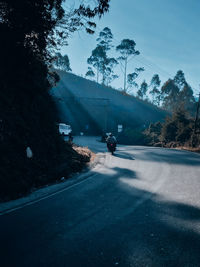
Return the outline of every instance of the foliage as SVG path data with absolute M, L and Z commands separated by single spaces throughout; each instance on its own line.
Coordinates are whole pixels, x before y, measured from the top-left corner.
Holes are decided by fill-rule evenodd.
M 52 181 L 59 178 L 58 172 L 59 166 L 65 162 L 67 166 L 66 176 L 73 171 L 74 159 L 79 165 L 80 161 L 79 156 L 72 149 L 69 145 L 64 144 L 58 133 L 56 125 L 57 120 L 56 111 L 54 104 L 50 98 L 48 91 L 53 83 L 58 80 L 58 76 L 51 70 L 54 52 L 57 47 L 65 42 L 70 32 L 73 32 L 83 26 L 89 33 L 95 25 L 90 21 L 96 15 L 100 16 L 109 9 L 109 0 L 98 0 L 94 8 L 88 6 L 82 5 L 77 9 L 66 14 L 62 6 L 62 0 L 22 0 L 18 1 L 14 0 L 3 0 L 0 4 L 0 30 L 1 34 L 0 51 L 1 64 L 0 79 L 0 125 L 1 129 L 0 138 L 1 161 L 0 174 L 0 198 L 8 196 L 13 197 L 17 197 L 21 193 L 29 191 L 32 186 L 38 186 Z M 33 160 L 27 160 L 25 152 L 28 145 L 33 149 Z
M 127 80 L 127 70 L 128 60 L 129 60 L 131 56 L 135 56 L 140 54 L 140 52 L 139 51 L 135 49 L 136 44 L 134 40 L 127 39 L 123 39 L 120 44 L 116 47 L 116 51 L 120 53 L 121 55 L 118 59 L 121 63 L 123 65 L 124 81 L 124 92 L 128 91 L 127 90 L 127 84 L 126 86 Z M 131 79 L 129 75 L 129 80 L 130 82 L 130 78 Z
M 99 33 L 99 37 L 97 39 L 99 47 L 100 46 L 105 47 L 103 48 L 107 51 L 109 50 L 113 47 L 112 43 L 113 39 L 113 35 L 111 31 L 108 27 L 106 27 Z
M 128 88 L 132 87 L 136 87 L 137 89 L 138 85 L 135 80 L 136 80 L 137 76 L 138 78 L 138 73 L 134 72 L 127 75 L 127 80 Z
M 56 69 L 66 71 L 72 71 L 71 66 L 70 68 L 70 64 L 69 57 L 66 55 L 62 56 L 61 53 L 59 53 L 59 52 L 55 54 L 55 56 L 54 65 Z
M 192 88 L 186 83 L 183 87 L 179 94 L 179 105 L 181 106 L 191 114 L 193 115 L 196 109 L 196 103 L 194 97 Z
M 118 78 L 118 75 L 115 74 L 114 71 L 115 66 L 118 64 L 117 60 L 114 58 L 110 58 L 108 57 L 105 61 L 105 66 L 103 74 L 103 78 L 102 83 L 108 86 L 114 79 Z
M 91 67 L 88 67 L 88 71 L 86 72 L 85 76 L 88 77 L 92 78 L 95 77 L 95 74 Z
M 183 72 L 184 71 L 181 70 L 177 71 L 177 72 L 173 80 L 174 80 L 175 85 L 181 90 L 187 83 Z
M 139 75 L 139 73 L 144 71 L 144 68 L 140 67 L 142 68 L 135 68 L 135 71 L 134 72 L 127 75 L 127 85 L 128 83 L 127 89 L 130 88 L 134 87 L 138 88 L 138 84 L 137 84 L 136 80 Z
M 165 82 L 161 89 L 162 98 L 163 102 L 163 104 L 162 104 L 165 109 L 169 111 L 173 111 L 176 110 L 178 101 L 179 99 L 179 88 L 177 87 L 172 79 L 170 79 L 166 82 Z
M 156 122 L 155 124 L 151 123 L 148 128 L 144 131 L 144 134 L 147 136 L 149 144 L 153 145 L 154 144 L 159 142 L 160 141 L 160 137 L 161 133 L 162 125 L 160 122 Z
M 155 124 L 151 124 L 147 130 L 145 130 L 145 134 L 149 139 L 149 144 L 155 144 L 161 141 L 162 145 L 169 146 L 170 142 L 177 146 L 184 145 L 189 145 L 189 146 L 193 143 L 194 146 L 198 146 L 200 142 L 200 138 L 196 135 L 195 142 L 195 144 L 193 138 L 194 120 L 190 118 L 187 112 L 182 109 L 179 109 L 172 114 L 172 116 L 166 118 L 164 122 L 162 123 L 158 122 Z M 199 131 L 199 123 L 198 126 L 198 130 L 196 131 Z
M 116 47 L 116 51 L 118 51 L 121 55 L 120 59 L 123 60 L 127 60 L 128 57 L 134 55 L 139 55 L 140 53 L 139 51 L 135 50 L 135 48 L 136 44 L 134 40 L 127 39 L 123 39 L 120 44 Z
M 192 88 L 188 84 L 185 79 L 184 74 L 180 69 L 175 76 L 174 79 L 170 79 L 162 86 L 161 91 L 162 106 L 167 110 L 173 112 L 177 110 L 178 109 L 182 108 L 186 110 L 191 114 L 194 114 L 195 110 L 195 106 L 196 106 Z
M 148 89 L 148 85 L 145 80 L 144 80 L 141 85 L 139 90 L 137 91 L 137 95 L 140 99 L 144 99 L 144 98 L 146 95 Z
M 92 52 L 91 56 L 87 59 L 87 62 L 88 64 L 93 66 L 96 70 L 97 82 L 99 82 L 99 74 L 104 71 L 103 70 L 104 61 L 107 56 L 106 57 L 106 52 L 104 48 L 101 46 L 97 46 Z
M 108 51 L 112 48 L 112 44 L 113 36 L 111 30 L 107 27 L 106 27 L 99 33 L 99 37 L 97 39 L 98 42 L 96 47 L 92 52 L 91 56 L 87 59 L 87 63 L 96 69 L 96 79 L 98 83 L 99 81 L 99 76 L 101 73 L 102 77 L 102 84 L 106 85 L 110 84 L 113 80 L 117 78 L 118 76 L 114 74 L 114 69 L 115 67 L 118 63 L 116 59 L 112 57 L 111 59 L 107 54 Z M 94 73 L 94 72 L 90 66 L 91 69 L 90 72 L 87 72 L 87 76 L 89 76 L 93 75 L 92 72 Z
M 133 145 L 146 145 L 148 140 L 146 136 L 143 132 L 143 129 L 139 128 L 133 128 L 135 129 L 130 128 L 126 128 L 122 133 L 121 132 L 117 138 L 117 139 L 120 144 Z
M 155 74 L 152 78 L 150 85 L 152 88 L 150 92 L 150 93 L 152 96 L 152 103 L 159 106 L 160 105 L 161 97 L 161 93 L 159 89 L 161 82 L 158 74 Z
M 160 138 L 161 141 L 168 142 L 177 141 L 181 143 L 182 144 L 186 143 L 185 142 L 190 140 L 192 131 L 192 123 L 187 117 L 186 112 L 185 114 L 183 110 L 179 110 L 174 113 L 173 114 L 171 118 L 167 118 L 167 119 L 163 125 Z

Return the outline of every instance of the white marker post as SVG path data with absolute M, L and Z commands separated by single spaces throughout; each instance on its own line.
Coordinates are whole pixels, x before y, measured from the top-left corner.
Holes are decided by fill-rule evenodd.
M 122 132 L 123 130 L 123 125 L 118 125 L 118 133 Z

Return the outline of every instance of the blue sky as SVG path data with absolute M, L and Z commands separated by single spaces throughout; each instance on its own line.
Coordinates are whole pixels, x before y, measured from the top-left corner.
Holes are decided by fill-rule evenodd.
M 111 0 L 109 13 L 105 14 L 101 20 L 96 20 L 97 24 L 96 34 L 92 36 L 87 34 L 83 30 L 72 35 L 69 39 L 69 45 L 61 49 L 62 54 L 68 54 L 73 72 L 80 75 L 85 75 L 87 68 L 87 59 L 96 45 L 96 40 L 99 31 L 106 27 L 110 28 L 114 36 L 114 45 L 118 45 L 123 38 L 133 39 L 136 43 L 136 48 L 142 53 L 130 62 L 128 69 L 128 73 L 133 72 L 135 67 L 144 67 L 145 71 L 138 80 L 140 84 L 145 78 L 148 84 L 154 73 L 158 73 L 163 83 L 169 78 L 173 78 L 179 68 L 184 71 L 186 79 L 196 93 L 199 91 L 200 77 L 200 36 L 199 32 L 200 28 L 200 21 L 199 17 L 200 9 L 200 0 L 126 0 L 122 1 L 118 0 Z M 113 82 L 114 87 L 119 88 L 123 86 L 122 74 L 121 77 Z M 66 6 L 74 2 L 77 4 L 80 1 L 66 1 Z M 116 52 L 112 52 L 111 56 L 117 56 Z M 120 74 L 119 66 L 115 71 Z

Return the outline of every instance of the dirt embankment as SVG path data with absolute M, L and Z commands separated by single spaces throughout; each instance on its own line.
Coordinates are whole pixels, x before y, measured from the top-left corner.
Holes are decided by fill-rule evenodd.
M 177 142 L 171 142 L 167 143 L 159 142 L 154 144 L 151 146 L 159 147 L 172 148 L 174 149 L 185 150 L 193 152 L 200 153 L 200 147 L 191 147 L 191 145 L 190 144 L 186 144 L 184 145 Z

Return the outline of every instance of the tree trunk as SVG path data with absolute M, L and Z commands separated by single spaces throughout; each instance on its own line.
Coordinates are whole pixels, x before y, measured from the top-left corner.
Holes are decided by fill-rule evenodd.
M 97 84 L 99 80 L 99 68 L 97 66 Z
M 124 92 L 126 92 L 126 79 L 127 65 L 127 57 L 125 60 L 125 64 L 124 77 Z

